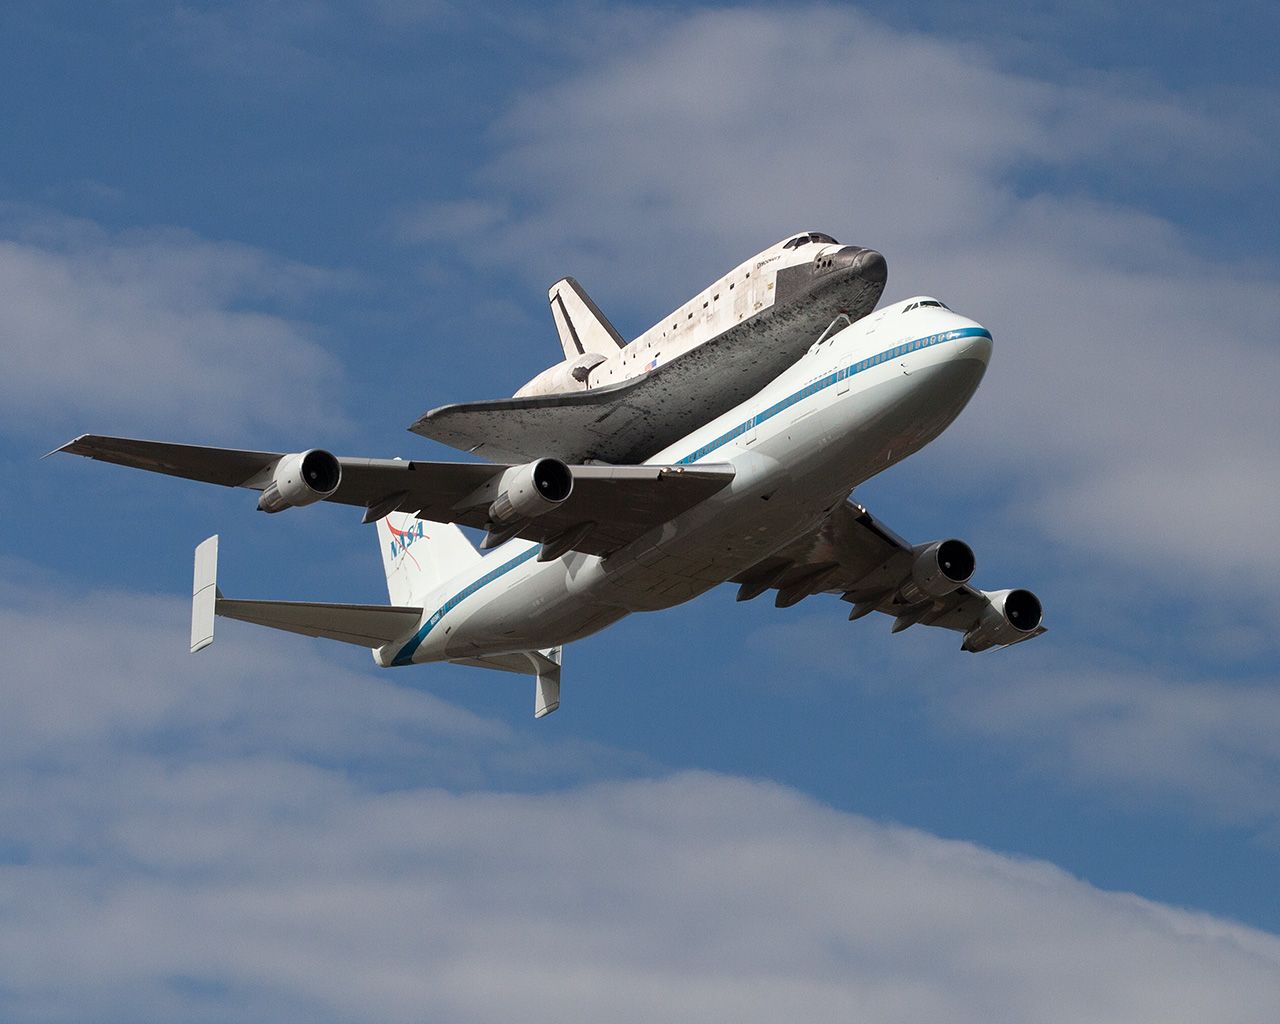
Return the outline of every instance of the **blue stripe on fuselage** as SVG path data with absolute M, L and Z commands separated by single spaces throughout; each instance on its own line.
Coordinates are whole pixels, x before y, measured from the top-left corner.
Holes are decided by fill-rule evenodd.
M 943 342 L 979 337 L 991 338 L 989 331 L 980 327 L 956 329 L 914 339 L 845 367 L 809 384 L 699 448 L 688 456 L 678 460 L 676 464 L 689 464 L 699 461 L 712 452 L 805 399 L 845 379 L 906 354 L 936 345 Z
M 950 330 L 911 340 L 843 368 L 807 385 L 680 459 L 674 464 L 681 465 L 698 462 L 714 451 L 801 401 L 857 374 L 906 354 L 946 342 L 979 337 L 991 338 L 990 332 L 980 326 Z M 414 653 L 447 612 L 488 584 L 535 557 L 541 548 L 535 545 L 481 576 L 449 599 L 428 618 L 396 655 L 391 664 L 397 666 L 410 664 Z

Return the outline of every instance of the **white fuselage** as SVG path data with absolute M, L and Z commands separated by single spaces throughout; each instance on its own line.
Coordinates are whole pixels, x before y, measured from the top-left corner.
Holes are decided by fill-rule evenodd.
M 379 665 L 420 663 L 551 648 L 595 632 L 631 612 L 677 605 L 736 575 L 811 530 L 860 483 L 929 443 L 958 415 L 978 385 L 991 352 L 991 337 L 981 326 L 934 303 L 919 307 L 919 299 L 893 304 L 817 343 L 797 362 L 751 398 L 647 460 L 659 464 L 729 463 L 737 475 L 724 490 L 606 558 L 575 552 L 549 562 L 537 562 L 539 545 L 514 540 L 487 555 L 476 567 L 426 594 L 424 618 L 413 635 L 374 651 Z

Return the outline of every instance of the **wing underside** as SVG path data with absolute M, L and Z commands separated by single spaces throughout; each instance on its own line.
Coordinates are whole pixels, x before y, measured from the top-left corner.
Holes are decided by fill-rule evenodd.
M 852 605 L 850 620 L 876 611 L 894 618 L 894 633 L 914 625 L 936 626 L 965 634 L 965 649 L 974 651 L 1011 645 L 1044 633 L 1038 600 L 1027 591 L 984 592 L 962 583 L 935 597 L 913 584 L 918 563 L 929 546 L 913 546 L 881 523 L 860 505 L 845 501 L 814 532 L 768 557 L 735 578 L 741 600 L 751 599 L 771 589 L 776 591 L 775 604 L 784 608 L 817 593 L 837 594 Z

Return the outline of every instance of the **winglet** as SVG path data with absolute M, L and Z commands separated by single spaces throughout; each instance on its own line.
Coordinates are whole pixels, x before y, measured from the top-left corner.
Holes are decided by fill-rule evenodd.
M 214 623 L 217 599 L 221 596 L 216 585 L 218 548 L 218 535 L 212 535 L 195 548 L 193 588 L 191 641 L 191 652 L 195 653 L 211 645 L 214 638 Z

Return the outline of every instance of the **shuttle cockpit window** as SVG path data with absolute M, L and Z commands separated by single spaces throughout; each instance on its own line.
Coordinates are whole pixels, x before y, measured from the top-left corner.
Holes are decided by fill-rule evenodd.
M 806 244 L 812 243 L 837 244 L 839 243 L 831 236 L 821 233 L 814 232 L 797 236 L 787 241 L 783 247 L 788 249 L 797 248 Z

